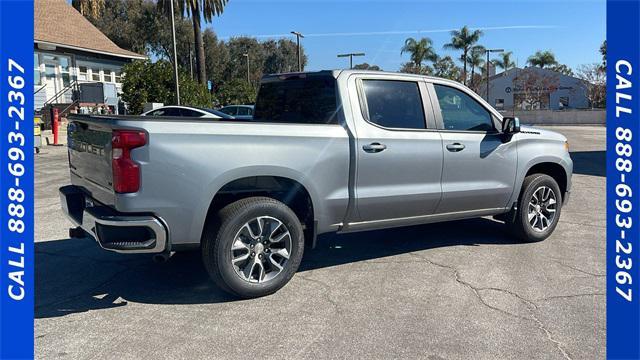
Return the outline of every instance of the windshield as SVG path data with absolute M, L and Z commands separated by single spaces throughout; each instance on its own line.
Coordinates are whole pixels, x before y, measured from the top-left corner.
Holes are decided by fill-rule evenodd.
M 336 80 L 331 76 L 308 76 L 265 82 L 261 85 L 255 106 L 253 121 L 266 122 L 314 124 L 337 124 L 337 105 L 335 84 Z

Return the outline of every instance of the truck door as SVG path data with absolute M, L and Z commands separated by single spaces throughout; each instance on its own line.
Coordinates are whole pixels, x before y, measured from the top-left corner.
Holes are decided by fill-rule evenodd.
M 516 175 L 517 151 L 515 142 L 507 140 L 497 129 L 499 123 L 491 111 L 464 90 L 450 84 L 428 84 L 433 98 L 438 100 L 433 102 L 437 122 L 442 134 L 444 159 L 442 179 L 442 200 L 436 213 L 468 212 L 499 209 L 511 206 L 507 203 L 512 193 Z
M 358 100 L 353 109 L 356 132 L 356 171 L 355 188 L 356 206 L 359 217 L 357 221 L 370 228 L 377 222 L 386 227 L 396 221 L 402 222 L 411 217 L 434 214 L 441 197 L 441 187 L 440 183 L 443 159 L 441 138 L 439 132 L 435 131 L 435 119 L 425 82 L 410 77 L 396 76 L 378 76 L 367 77 L 363 75 L 355 82 L 358 89 Z

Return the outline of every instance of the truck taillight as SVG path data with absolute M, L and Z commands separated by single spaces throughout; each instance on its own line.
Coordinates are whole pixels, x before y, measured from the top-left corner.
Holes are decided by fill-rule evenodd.
M 130 154 L 131 150 L 145 145 L 147 142 L 146 133 L 141 131 L 125 130 L 114 130 L 112 134 L 112 159 L 113 187 L 116 193 L 130 193 L 137 192 L 140 187 L 140 176 L 139 165 L 131 159 Z

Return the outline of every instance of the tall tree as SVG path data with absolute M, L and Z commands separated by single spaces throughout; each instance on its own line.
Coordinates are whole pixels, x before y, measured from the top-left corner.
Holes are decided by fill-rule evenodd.
M 485 52 L 485 47 L 477 45 L 470 49 L 469 53 L 466 59 L 466 62 L 471 65 L 471 80 L 470 82 L 471 88 L 474 88 L 474 82 L 475 70 L 476 68 L 481 69 L 485 61 L 484 60 L 483 56 Z
M 605 69 L 606 69 L 607 61 L 607 42 L 608 41 L 604 40 L 599 49 L 599 51 L 602 56 L 602 68 Z
M 228 0 L 159 0 L 158 5 L 162 7 L 166 13 L 170 15 L 170 1 L 174 1 L 174 4 L 182 16 L 186 15 L 190 17 L 192 21 L 195 44 L 196 65 L 198 77 L 198 81 L 203 84 L 207 81 L 206 72 L 206 63 L 203 37 L 201 27 L 201 21 L 203 18 L 205 22 L 211 23 L 214 16 L 219 16 L 223 12 Z
M 265 54 L 264 47 L 256 38 L 243 36 L 231 38 L 227 43 L 227 47 L 229 52 L 229 61 L 227 69 L 226 79 L 247 79 L 247 58 L 243 55 L 248 53 L 249 63 L 249 71 L 250 83 L 256 87 L 263 74 L 263 68 L 265 60 Z
M 569 67 L 567 65 L 558 63 L 549 67 L 548 68 L 553 71 L 564 75 L 570 76 L 574 76 L 574 74 L 573 70 Z
M 467 26 L 463 26 L 460 30 L 454 30 L 449 33 L 452 35 L 451 42 L 444 45 L 444 49 L 462 50 L 462 56 L 461 58 L 464 64 L 463 69 L 463 82 L 466 86 L 467 70 L 467 58 L 469 54 L 470 50 L 479 40 L 482 35 L 483 34 L 481 30 L 477 30 L 471 31 Z
M 533 55 L 529 57 L 527 61 L 529 65 L 538 67 L 543 68 L 559 64 L 555 58 L 555 55 L 549 51 L 541 51 L 539 50 Z
M 505 71 L 515 67 L 515 62 L 511 60 L 512 52 L 510 51 L 508 52 L 504 52 L 500 53 L 500 57 L 499 58 L 492 61 L 493 65 Z
M 229 50 L 224 41 L 219 40 L 214 32 L 208 28 L 203 32 L 203 39 L 205 48 L 206 72 L 208 77 L 213 83 L 216 88 L 221 84 L 228 80 L 225 76 L 228 72 L 227 68 L 230 60 Z
M 418 40 L 411 38 L 407 38 L 403 47 L 401 50 L 401 54 L 408 53 L 410 54 L 411 61 L 419 73 L 425 61 L 435 62 L 438 57 L 432 45 L 431 39 L 425 37 Z
M 72 6 L 77 10 L 83 15 L 89 18 L 97 18 L 101 16 L 105 7 L 105 0 L 72 0 Z
M 382 70 L 379 66 L 375 65 L 371 65 L 365 62 L 365 63 L 354 65 L 353 69 L 366 70 L 382 71 Z
M 420 66 L 421 67 L 416 66 L 413 62 L 407 62 L 402 64 L 400 69 L 399 72 L 404 73 L 414 74 L 425 75 L 432 75 L 433 73 L 433 69 L 432 67 L 428 65 Z
M 297 56 L 297 43 L 289 39 L 281 39 L 277 41 L 273 40 L 268 40 L 262 43 L 263 51 L 265 55 L 265 58 L 263 66 L 263 72 L 266 74 L 292 72 L 297 71 L 298 67 Z M 303 69 L 307 62 L 307 57 L 302 46 L 301 49 L 301 60 Z
M 75 0 L 73 4 L 79 12 L 111 40 L 117 45 L 124 49 L 139 53 L 146 53 L 148 39 L 151 32 L 147 31 L 148 25 L 147 21 L 154 17 L 149 15 L 149 11 L 155 12 L 155 5 L 149 0 L 112 0 L 104 3 L 98 7 L 88 4 Z M 91 12 L 90 9 L 96 9 Z
M 591 108 L 601 108 L 606 106 L 606 71 L 603 69 L 601 64 L 596 63 L 592 64 L 581 65 L 578 69 L 577 77 L 583 80 L 587 96 L 590 102 Z
M 455 63 L 453 59 L 449 56 L 445 56 L 438 59 L 434 64 L 434 75 L 438 77 L 459 81 L 460 80 L 461 70 Z

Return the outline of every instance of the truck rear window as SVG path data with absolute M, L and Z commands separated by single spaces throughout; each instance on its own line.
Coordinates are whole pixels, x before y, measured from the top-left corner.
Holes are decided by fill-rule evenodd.
M 289 123 L 316 124 L 337 124 L 336 80 L 330 76 L 310 76 L 305 78 L 292 78 L 281 80 L 263 82 L 260 88 L 255 106 L 253 121 L 262 122 Z

